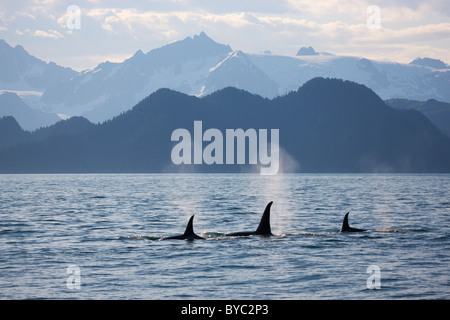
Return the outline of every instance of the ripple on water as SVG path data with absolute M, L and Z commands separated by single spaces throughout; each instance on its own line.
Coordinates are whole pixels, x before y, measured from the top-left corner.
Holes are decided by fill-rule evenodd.
M 309 298 L 330 299 L 448 299 L 448 268 L 450 241 L 448 229 L 450 198 L 449 175 L 283 175 L 272 177 L 233 174 L 227 175 L 88 175 L 0 175 L 0 297 L 6 299 L 52 298 L 71 299 L 305 299 Z M 255 229 L 266 202 L 274 200 L 271 214 L 274 237 L 226 237 L 225 232 Z M 177 234 L 184 230 L 188 216 L 196 214 L 195 231 L 207 241 L 159 241 L 162 237 Z M 358 215 L 357 225 L 371 230 L 363 233 L 343 234 L 338 232 L 342 223 L 342 215 L 350 209 Z M 66 289 L 68 265 L 78 265 L 81 271 L 82 289 L 76 292 Z M 369 265 L 379 265 L 381 272 L 381 290 L 368 290 L 366 284 Z

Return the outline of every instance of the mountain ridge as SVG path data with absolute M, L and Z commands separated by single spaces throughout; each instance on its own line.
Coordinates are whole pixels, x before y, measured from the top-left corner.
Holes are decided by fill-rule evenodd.
M 238 50 L 233 50 L 230 46 L 216 42 L 205 33 L 201 33 L 151 50 L 145 53 L 139 50 L 122 62 L 102 62 L 92 69 L 73 74 L 44 88 L 40 88 L 39 94 L 27 94 L 22 91 L 19 95 L 27 105 L 34 109 L 56 114 L 62 117 L 82 116 L 96 123 L 100 123 L 132 108 L 135 104 L 160 88 L 169 88 L 187 94 L 198 96 L 205 96 L 225 87 L 232 86 L 269 98 L 273 98 L 296 90 L 312 78 L 319 77 L 339 78 L 363 84 L 370 88 L 383 99 L 399 98 L 425 101 L 432 98 L 444 102 L 450 102 L 450 92 L 447 87 L 450 80 L 450 69 L 436 69 L 429 66 L 430 60 L 419 60 L 414 63 L 404 64 L 376 61 L 364 58 L 328 55 L 284 56 L 261 53 L 249 53 Z M 16 46 L 26 56 L 30 56 L 22 46 Z M 43 125 L 37 122 L 32 126 L 26 127 L 34 129 Z M 3 40 L 3 46 L 13 49 Z M 18 86 L 17 93 L 25 88 Z M 440 66 L 449 66 L 442 62 Z
M 413 110 L 398 110 L 387 106 L 373 90 L 353 82 L 336 79 L 314 78 L 295 91 L 273 99 L 269 99 L 235 88 L 225 88 L 201 98 L 168 89 L 160 89 L 143 99 L 131 109 L 103 123 L 91 126 L 75 134 L 60 134 L 52 135 L 43 140 L 9 147 L 0 151 L 0 172 L 166 172 L 256 172 L 253 165 L 174 165 L 169 157 L 175 144 L 170 138 L 173 131 L 178 128 L 184 128 L 192 132 L 194 121 L 202 121 L 204 130 L 214 128 L 221 130 L 243 128 L 268 129 L 275 128 L 280 130 L 280 172 L 450 172 L 450 139 L 444 135 L 420 112 Z
M 77 72 L 67 67 L 63 67 L 58 65 L 53 62 L 48 63 L 31 55 L 20 44 L 13 47 L 8 44 L 4 39 L 0 39 L 0 90 L 10 89 L 11 90 L 33 90 L 42 91 L 52 85 L 61 81 L 67 80 L 77 74 Z
M 385 101 L 388 105 L 398 109 L 414 109 L 419 111 L 425 115 L 431 121 L 445 134 L 450 137 L 450 103 L 441 102 L 434 99 L 429 99 L 426 101 L 417 101 L 406 99 L 389 99 Z

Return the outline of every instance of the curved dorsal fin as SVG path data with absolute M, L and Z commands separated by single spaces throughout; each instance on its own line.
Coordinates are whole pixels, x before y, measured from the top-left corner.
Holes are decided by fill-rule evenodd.
M 194 233 L 193 226 L 193 221 L 194 215 L 192 215 L 189 221 L 185 230 L 184 234 L 183 234 L 184 236 L 195 235 Z
M 261 220 L 257 229 L 254 234 L 261 235 L 271 235 L 270 216 L 271 204 L 272 206 L 273 201 L 270 201 L 267 205 L 263 214 Z
M 368 231 L 364 229 L 360 229 L 351 227 L 350 226 L 348 222 L 348 218 L 349 212 L 347 212 L 344 218 L 343 224 L 342 225 L 341 232 L 361 232 Z
M 341 231 L 345 231 L 350 229 L 349 223 L 348 222 L 348 218 L 349 212 L 347 212 L 344 218 L 343 223 L 341 230 Z

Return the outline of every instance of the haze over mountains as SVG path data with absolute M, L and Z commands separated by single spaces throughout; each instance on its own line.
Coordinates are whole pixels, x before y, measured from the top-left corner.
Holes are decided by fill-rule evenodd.
M 24 129 L 31 130 L 47 125 L 48 113 L 63 116 L 83 116 L 93 122 L 102 122 L 128 110 L 151 93 L 161 88 L 169 88 L 189 95 L 204 96 L 229 86 L 235 87 L 270 99 L 296 90 L 310 79 L 317 77 L 329 77 L 354 81 L 370 88 L 383 99 L 398 98 L 423 101 L 434 99 L 444 102 L 450 102 L 450 70 L 444 62 L 428 58 L 416 59 L 409 64 L 375 61 L 358 57 L 347 57 L 315 52 L 313 48 L 307 47 L 301 48 L 296 56 L 281 56 L 269 53 L 246 53 L 216 42 L 202 32 L 198 35 L 183 39 L 145 53 L 139 50 L 131 57 L 120 63 L 104 62 L 93 69 L 79 72 L 48 63 L 31 56 L 20 45 L 13 48 L 4 41 L 0 40 L 0 90 L 13 91 L 28 107 L 46 113 L 33 117 L 35 123 L 28 123 L 22 120 L 25 109 L 13 115 Z M 10 102 L 6 104 L 0 103 L 0 116 L 11 114 L 14 103 Z M 10 95 L 7 100 L 14 100 Z
M 23 131 L 12 117 L 0 118 L 0 173 L 96 172 L 258 172 L 258 166 L 246 164 L 242 165 L 207 164 L 175 165 L 171 160 L 171 152 L 176 142 L 171 141 L 171 134 L 175 129 L 184 128 L 193 133 L 193 122 L 201 119 L 204 129 L 215 128 L 223 132 L 227 129 L 280 129 L 280 172 L 450 172 L 450 139 L 439 130 L 420 112 L 412 109 L 400 110 L 389 107 L 369 88 L 353 82 L 336 79 L 314 78 L 298 89 L 280 97 L 269 99 L 238 89 L 229 87 L 200 98 L 168 89 L 159 89 L 140 102 L 132 109 L 104 123 L 94 125 L 81 118 L 72 118 L 49 128 L 31 133 Z M 210 143 L 203 141 L 203 148 Z
M 35 172 L 256 172 L 254 165 L 176 165 L 171 162 L 171 133 L 178 128 L 192 130 L 194 121 L 201 120 L 205 128 L 228 129 L 280 129 L 280 172 L 450 172 L 450 67 L 442 61 L 428 58 L 418 58 L 408 64 L 374 61 L 365 58 L 337 56 L 317 51 L 310 47 L 301 47 L 295 56 L 281 56 L 270 53 L 247 53 L 216 42 L 203 32 L 145 53 L 140 50 L 121 63 L 103 62 L 93 69 L 80 72 L 32 57 L 20 46 L 12 47 L 0 40 L 0 173 Z

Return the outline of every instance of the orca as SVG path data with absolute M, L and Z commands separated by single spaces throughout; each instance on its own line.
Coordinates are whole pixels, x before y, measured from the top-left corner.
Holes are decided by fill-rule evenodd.
M 270 211 L 273 201 L 270 201 L 267 205 L 265 209 L 257 229 L 254 231 L 242 232 L 238 232 L 225 234 L 225 236 L 246 236 L 255 235 L 268 236 L 272 236 L 270 224 Z
M 192 215 L 189 221 L 185 230 L 184 234 L 173 236 L 166 237 L 161 239 L 162 240 L 187 240 L 202 239 L 206 239 L 204 238 L 199 236 L 194 233 L 193 227 L 193 223 L 194 215 Z
M 344 218 L 341 230 L 339 231 L 342 232 L 363 232 L 368 230 L 354 228 L 350 227 L 349 223 L 348 222 L 348 218 L 349 212 L 347 212 Z

